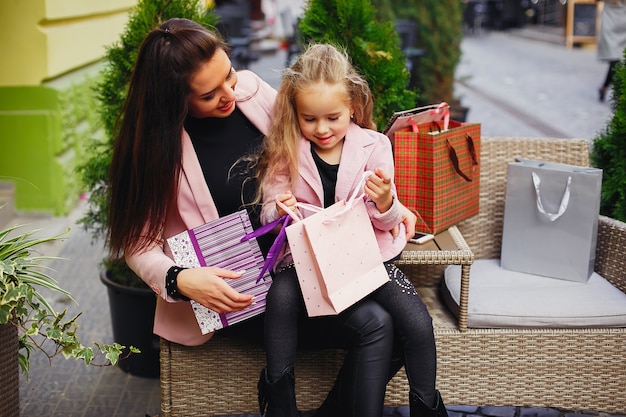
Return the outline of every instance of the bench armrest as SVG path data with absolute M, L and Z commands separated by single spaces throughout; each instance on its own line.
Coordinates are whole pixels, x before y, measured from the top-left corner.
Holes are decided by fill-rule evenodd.
M 596 251 L 595 267 L 594 270 L 622 291 L 626 293 L 626 223 L 604 216 L 600 216 L 599 220 Z

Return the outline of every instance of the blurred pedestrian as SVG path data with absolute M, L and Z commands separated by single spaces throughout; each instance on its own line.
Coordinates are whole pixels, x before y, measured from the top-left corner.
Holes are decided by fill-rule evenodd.
M 612 85 L 616 64 L 623 59 L 624 50 L 626 47 L 626 0 L 605 0 L 601 16 L 601 20 L 600 29 L 597 46 L 597 59 L 609 62 L 609 68 L 604 83 L 599 90 L 599 99 L 602 103 L 605 100 L 608 87 Z

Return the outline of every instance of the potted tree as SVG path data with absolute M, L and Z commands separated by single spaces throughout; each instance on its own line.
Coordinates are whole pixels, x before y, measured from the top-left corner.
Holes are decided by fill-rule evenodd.
M 112 345 L 95 343 L 96 348 L 88 347 L 82 344 L 78 337 L 77 316 L 66 318 L 67 310 L 59 312 L 54 309 L 46 297 L 45 290 L 54 294 L 62 294 L 71 299 L 71 295 L 60 287 L 57 281 L 47 274 L 45 262 L 55 258 L 40 255 L 35 249 L 42 244 L 61 238 L 60 236 L 44 237 L 35 237 L 36 231 L 20 232 L 19 225 L 0 231 L 0 370 L 0 384 L 3 388 L 3 393 L 0 397 L 0 413 L 4 416 L 19 416 L 19 369 L 28 377 L 31 352 L 40 351 L 50 359 L 60 353 L 66 358 L 82 359 L 86 364 L 98 364 L 93 359 L 101 353 L 106 360 L 98 365 L 117 364 L 125 347 L 116 343 Z M 137 352 L 136 348 L 130 347 L 131 352 Z
M 592 165 L 603 170 L 603 181 L 601 195 L 600 213 L 618 220 L 626 221 L 626 95 L 626 65 L 622 62 L 617 65 L 614 79 L 612 100 L 613 114 L 607 125 L 594 140 L 590 157 Z
M 116 130 L 116 121 L 123 104 L 135 59 L 141 43 L 148 32 L 170 18 L 187 18 L 209 27 L 214 27 L 217 19 L 212 11 L 206 9 L 205 2 L 200 0 L 140 0 L 131 11 L 127 24 L 118 41 L 108 47 L 104 60 L 105 65 L 94 90 L 100 103 L 99 116 L 105 136 L 100 140 L 95 140 L 87 152 L 88 158 L 78 169 L 82 181 L 89 193 L 88 209 L 80 222 L 85 229 L 93 233 L 94 239 L 103 238 L 105 234 L 107 208 L 107 189 L 106 184 Z M 114 339 L 121 344 L 137 346 L 142 351 L 142 355 L 134 355 L 120 364 L 120 368 L 134 375 L 152 377 L 159 377 L 159 338 L 152 333 L 153 319 L 156 300 L 154 293 L 127 266 L 123 260 L 105 257 L 100 278 L 108 290 Z
M 456 70 L 461 58 L 461 43 L 463 36 L 463 24 L 462 20 L 464 3 L 458 0 L 377 0 L 377 2 L 392 2 L 393 19 L 409 19 L 417 22 L 417 47 L 423 50 L 424 54 L 420 59 L 415 73 L 416 83 L 418 87 L 420 104 L 431 104 L 445 101 L 451 105 L 452 116 L 455 120 L 464 121 L 468 110 L 460 104 L 460 100 L 454 95 L 454 87 Z
M 376 18 L 376 10 L 371 1 L 366 0 L 339 1 L 335 0 L 312 0 L 308 3 L 298 27 L 304 42 L 318 42 L 329 43 L 346 48 L 355 66 L 363 75 L 368 82 L 374 97 L 374 119 L 379 128 L 383 128 L 393 112 L 412 108 L 416 106 L 417 92 L 408 88 L 410 74 L 405 66 L 405 58 L 400 47 L 400 42 L 392 21 Z

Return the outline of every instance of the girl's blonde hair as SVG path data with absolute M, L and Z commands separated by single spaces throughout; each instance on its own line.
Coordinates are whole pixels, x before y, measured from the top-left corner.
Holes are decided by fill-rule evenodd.
M 301 133 L 298 122 L 295 101 L 297 94 L 316 84 L 322 83 L 331 85 L 344 84 L 349 107 L 353 110 L 352 121 L 363 128 L 377 129 L 373 119 L 373 100 L 370 88 L 365 80 L 353 67 L 345 50 L 328 44 L 312 44 L 303 52 L 291 66 L 284 71 L 283 78 L 276 97 L 270 130 L 264 142 L 257 168 L 260 195 L 265 178 L 272 178 L 279 174 L 289 174 L 291 189 L 298 176 L 298 165 L 297 150 Z

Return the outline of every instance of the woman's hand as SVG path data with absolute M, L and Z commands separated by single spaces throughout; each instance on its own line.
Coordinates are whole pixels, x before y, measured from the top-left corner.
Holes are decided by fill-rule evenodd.
M 393 200 L 393 196 L 391 192 L 391 178 L 382 170 L 377 168 L 373 171 L 375 175 L 371 175 L 366 182 L 364 188 L 365 193 L 367 194 L 376 205 L 376 207 L 380 213 L 385 213 L 391 207 Z
M 196 301 L 206 307 L 218 313 L 237 311 L 241 310 L 251 305 L 254 301 L 253 295 L 237 293 L 223 278 L 236 279 L 241 277 L 243 273 L 220 268 L 212 267 L 200 267 L 195 268 L 185 269 L 180 272 L 177 279 L 177 285 L 180 293 Z

